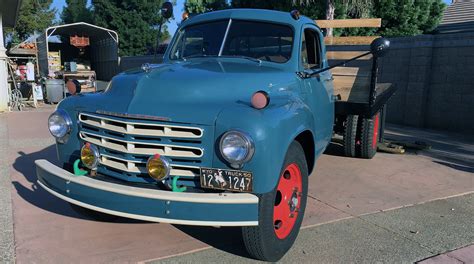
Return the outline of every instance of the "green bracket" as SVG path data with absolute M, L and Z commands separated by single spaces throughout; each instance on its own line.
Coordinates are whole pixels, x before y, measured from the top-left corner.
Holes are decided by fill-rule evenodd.
M 172 185 L 172 191 L 175 192 L 182 192 L 186 191 L 187 188 L 185 186 L 181 187 L 179 187 L 177 186 L 177 182 L 179 178 L 179 176 L 175 176 L 174 178 L 173 176 Z
M 74 174 L 77 176 L 83 176 L 87 174 L 87 171 L 83 170 L 79 168 L 80 159 L 78 159 L 74 162 L 73 166 L 74 170 Z

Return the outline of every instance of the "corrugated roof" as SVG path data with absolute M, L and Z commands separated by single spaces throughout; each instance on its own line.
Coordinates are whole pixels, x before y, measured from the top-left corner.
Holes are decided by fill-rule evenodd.
M 457 0 L 456 2 L 447 7 L 447 9 L 445 10 L 443 18 L 440 24 L 436 30 L 439 33 L 446 33 L 467 32 L 474 31 L 474 0 Z

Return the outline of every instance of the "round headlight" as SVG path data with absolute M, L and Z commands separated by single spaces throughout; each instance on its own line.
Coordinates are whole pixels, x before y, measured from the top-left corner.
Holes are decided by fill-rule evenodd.
M 67 112 L 61 109 L 57 109 L 53 114 L 51 114 L 48 120 L 48 127 L 51 134 L 57 139 L 62 139 L 66 137 L 71 130 L 72 128 L 72 121 L 70 117 Z
M 81 160 L 83 165 L 88 168 L 92 170 L 97 168 L 99 161 L 100 156 L 98 148 L 94 145 L 89 143 L 87 143 L 82 147 L 81 152 Z
M 254 153 L 254 145 L 252 140 L 248 134 L 238 131 L 229 131 L 224 134 L 221 139 L 220 144 L 220 150 L 222 155 L 226 161 L 230 163 L 231 166 L 235 167 L 239 167 L 244 163 L 249 161 L 252 157 Z
M 158 154 L 154 155 L 149 158 L 146 166 L 150 177 L 157 181 L 161 181 L 165 179 L 169 176 L 170 170 L 170 164 L 169 160 L 165 157 L 161 156 Z

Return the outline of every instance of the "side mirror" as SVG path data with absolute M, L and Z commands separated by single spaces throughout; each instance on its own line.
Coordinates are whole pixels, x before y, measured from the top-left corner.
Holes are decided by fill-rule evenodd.
M 388 39 L 384 38 L 377 38 L 372 42 L 370 46 L 371 52 L 374 56 L 379 57 L 383 57 L 389 50 L 390 46 L 390 42 Z
M 173 6 L 171 2 L 165 2 L 162 4 L 161 11 L 161 15 L 166 19 L 168 19 L 172 17 L 173 15 Z
M 323 37 L 327 37 L 328 33 L 328 30 L 325 28 L 321 28 L 321 30 Z

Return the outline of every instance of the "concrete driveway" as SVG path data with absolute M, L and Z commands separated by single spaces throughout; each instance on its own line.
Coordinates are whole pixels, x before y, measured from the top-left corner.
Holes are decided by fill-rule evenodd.
M 400 261 L 415 261 L 474 243 L 473 226 L 474 210 L 463 209 L 473 205 L 474 180 L 474 137 L 464 135 L 391 126 L 387 137 L 412 141 L 421 139 L 434 147 L 430 150 L 397 155 L 380 153 L 372 160 L 351 159 L 339 156 L 340 148 L 335 143 L 318 161 L 316 170 L 310 178 L 308 205 L 304 221 L 305 228 L 289 256 L 306 256 L 306 258 L 291 259 L 285 258 L 284 262 L 315 260 L 324 249 L 324 262 L 390 260 L 390 256 L 398 255 Z M 134 221 L 125 219 L 115 222 L 98 222 L 84 218 L 73 211 L 68 204 L 50 195 L 37 185 L 34 170 L 34 160 L 44 158 L 57 163 L 54 143 L 46 127 L 47 116 L 54 110 L 50 107 L 30 112 L 17 112 L 0 115 L 0 211 L 4 213 L 0 217 L 0 239 L 1 261 L 15 261 L 19 263 L 112 262 L 142 262 L 166 259 L 173 262 L 200 261 L 218 262 L 247 261 L 240 243 L 239 228 L 204 228 Z M 448 229 L 459 237 L 453 241 L 435 240 L 442 244 L 435 250 L 421 242 L 407 242 L 398 235 L 387 231 L 402 228 L 410 222 L 422 224 L 430 218 L 413 218 L 421 212 L 425 215 L 439 207 L 427 202 L 439 199 L 444 199 L 452 196 L 457 196 L 451 206 L 465 215 L 453 218 L 462 219 L 461 228 Z M 443 227 L 456 222 L 442 222 L 435 228 L 430 229 L 432 234 L 443 234 Z M 386 248 L 378 251 L 374 246 L 382 243 Z M 391 218 L 400 220 L 396 223 L 386 223 Z M 374 225 L 382 227 L 382 231 L 373 229 Z M 418 208 L 413 211 L 404 211 L 409 208 Z M 338 252 L 329 249 L 344 248 Z M 471 236 L 462 236 L 470 231 Z M 389 214 L 400 214 L 393 217 Z

